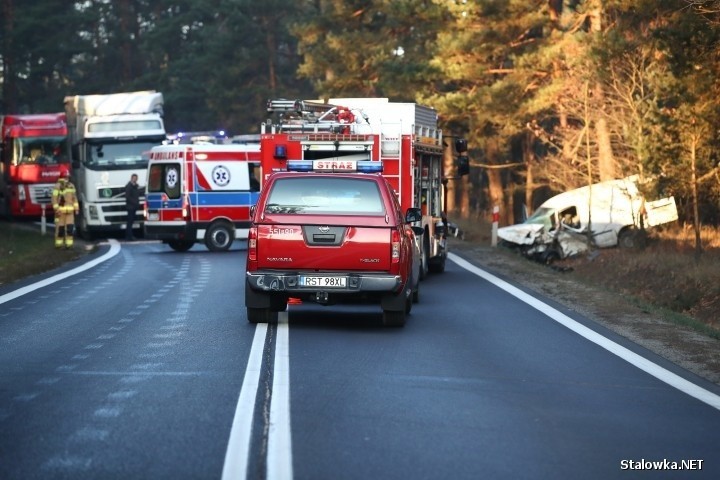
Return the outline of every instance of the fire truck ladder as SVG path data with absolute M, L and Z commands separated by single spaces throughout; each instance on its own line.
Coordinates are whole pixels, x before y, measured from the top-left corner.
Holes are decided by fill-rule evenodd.
M 339 108 L 335 105 L 318 102 L 299 100 L 290 100 L 281 99 L 277 100 L 269 100 L 267 106 L 268 113 L 279 114 L 279 123 L 278 127 L 281 131 L 320 132 L 326 131 L 331 132 L 336 130 L 343 125 L 336 120 L 336 114 Z M 273 125 L 273 134 L 276 129 Z

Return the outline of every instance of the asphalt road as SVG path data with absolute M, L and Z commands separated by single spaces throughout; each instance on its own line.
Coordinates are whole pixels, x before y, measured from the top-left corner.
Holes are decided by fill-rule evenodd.
M 393 479 L 720 478 L 720 389 L 545 299 L 506 283 L 455 256 L 444 274 L 432 275 L 421 284 L 420 300 L 403 329 L 382 328 L 379 307 L 292 305 L 276 325 L 253 326 L 246 321 L 243 298 L 244 252 L 238 245 L 228 253 L 210 253 L 201 245 L 182 255 L 156 243 L 113 244 L 82 262 L 86 269 L 75 274 L 74 265 L 0 290 L 0 479 L 35 479 Z

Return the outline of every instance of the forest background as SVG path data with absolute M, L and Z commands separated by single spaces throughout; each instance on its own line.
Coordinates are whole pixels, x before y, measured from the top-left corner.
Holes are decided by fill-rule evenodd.
M 329 0 L 84 0 L 0 0 L 0 113 L 37 113 L 62 111 L 64 96 L 152 89 L 164 93 L 167 131 L 224 129 L 233 134 L 257 133 L 266 116 L 266 100 L 275 98 L 387 97 L 394 101 L 418 102 L 436 107 L 445 135 L 468 139 L 471 173 L 465 177 L 455 177 L 452 162 L 448 162 L 448 210 L 466 219 L 487 218 L 495 205 L 501 206 L 501 224 L 515 223 L 552 193 L 598 181 L 638 174 L 649 180 L 644 187 L 651 196 L 675 195 L 682 224 L 694 229 L 697 252 L 702 252 L 702 226 L 717 226 L 720 215 L 720 130 L 720 1 L 664 0 Z

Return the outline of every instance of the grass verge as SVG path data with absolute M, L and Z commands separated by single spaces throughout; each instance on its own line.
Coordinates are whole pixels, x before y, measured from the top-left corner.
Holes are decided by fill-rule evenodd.
M 49 227 L 45 235 L 41 234 L 40 228 L 31 223 L 0 221 L 0 286 L 4 286 L 24 278 L 46 272 L 61 266 L 67 262 L 78 258 L 88 253 L 84 244 L 78 243 L 71 249 L 55 249 L 54 244 L 54 231 Z

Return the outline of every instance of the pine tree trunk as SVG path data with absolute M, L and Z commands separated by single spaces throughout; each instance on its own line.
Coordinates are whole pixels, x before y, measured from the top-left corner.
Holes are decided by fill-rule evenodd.
M 0 18 L 2 23 L 0 26 L 3 30 L 2 40 L 2 50 L 0 53 L 2 57 L 3 78 L 2 91 L 3 93 L 0 99 L 0 112 L 18 112 L 17 100 L 18 96 L 15 75 L 14 55 L 12 42 L 13 28 L 15 23 L 14 12 L 14 4 L 13 0 L 2 0 L 2 8 Z
M 446 213 L 455 211 L 456 203 L 455 195 L 458 179 L 456 176 L 454 165 L 454 159 L 453 148 L 450 144 L 444 149 L 443 164 L 443 170 L 447 180 L 444 187 L 444 196 L 445 200 L 444 209 Z M 455 139 L 452 137 L 445 137 L 445 139 L 449 144 Z
M 604 108 L 605 96 L 602 84 L 598 82 L 593 88 L 595 109 L 600 109 L 593 115 L 598 153 L 598 166 L 600 181 L 612 180 L 616 178 L 616 168 L 608 126 L 602 110 Z M 597 34 L 601 34 L 602 30 L 602 22 L 603 4 L 602 0 L 594 0 L 594 8 L 589 12 L 591 31 Z

